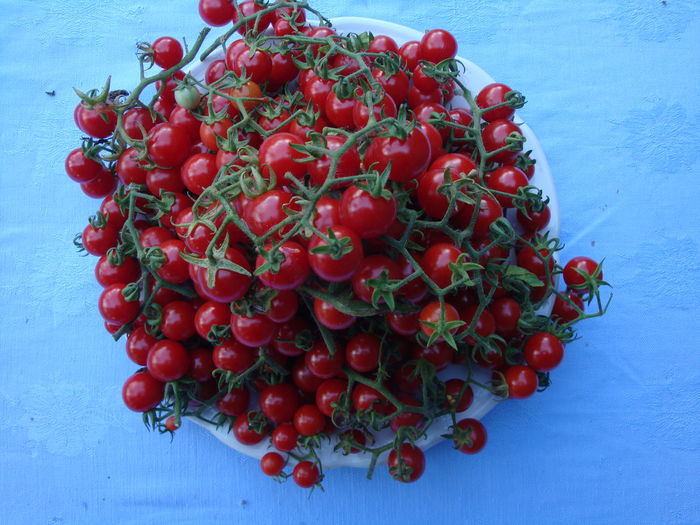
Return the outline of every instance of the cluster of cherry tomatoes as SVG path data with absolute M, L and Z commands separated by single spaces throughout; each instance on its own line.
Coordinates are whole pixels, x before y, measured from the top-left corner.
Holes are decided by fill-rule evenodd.
M 109 333 L 127 335 L 126 354 L 140 369 L 123 384 L 123 402 L 160 431 L 174 431 L 185 414 L 227 427 L 242 444 L 270 443 L 260 467 L 268 476 L 291 477 L 302 487 L 313 487 L 323 478 L 317 448 L 331 441 L 338 454 L 387 454 L 393 478 L 404 482 L 418 479 L 426 466 L 421 441 L 436 418 L 452 418 L 450 438 L 463 453 L 476 453 L 484 447 L 487 433 L 480 421 L 465 416 L 479 387 L 506 398 L 527 398 L 548 382 L 548 373 L 561 362 L 573 322 L 585 317 L 584 303 L 600 302 L 598 287 L 603 283 L 600 265 L 583 256 L 561 268 L 554 257 L 561 245 L 546 234 L 550 213 L 546 197 L 530 184 L 535 168 L 514 115 L 525 99 L 505 84 L 490 84 L 472 96 L 460 81 L 456 39 L 447 31 L 435 30 L 400 46 L 386 35 L 338 35 L 331 27 L 307 25 L 305 3 L 288 1 L 264 6 L 253 1 L 199 0 L 199 12 L 208 25 L 230 25 L 221 55 L 208 58 L 202 79 L 182 70 L 200 51 L 202 36 L 189 51 L 169 36 L 138 47 L 141 66 L 162 68 L 131 92 L 105 90 L 84 94 L 75 111 L 75 122 L 86 138 L 66 159 L 66 172 L 90 196 L 104 200 L 78 240 L 84 250 L 98 257 L 95 278 L 104 288 L 97 304 Z M 472 380 L 476 366 L 494 371 L 488 386 Z M 390 428 L 394 439 L 379 444 L 375 433 Z M 442 371 L 457 365 L 462 376 L 445 379 Z M 562 274 L 567 290 L 557 292 L 557 275 Z M 552 315 L 542 315 L 541 306 L 553 302 Z M 151 99 L 144 94 L 149 85 L 157 90 Z

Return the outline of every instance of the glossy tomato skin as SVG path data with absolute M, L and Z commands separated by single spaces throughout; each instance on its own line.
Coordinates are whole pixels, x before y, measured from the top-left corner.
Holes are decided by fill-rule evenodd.
M 262 194 L 252 200 L 246 207 L 243 216 L 246 223 L 254 234 L 260 236 L 264 235 L 279 228 L 279 223 L 287 219 L 288 215 L 285 211 L 287 209 L 294 210 L 293 198 L 293 194 L 285 190 L 273 189 Z M 286 226 L 276 233 L 281 236 L 290 227 Z
M 122 397 L 125 404 L 130 410 L 138 412 L 145 412 L 158 406 L 163 399 L 164 393 L 164 384 L 153 377 L 146 370 L 135 374 L 128 378 L 124 384 L 122 390 Z
M 517 195 L 519 188 L 527 186 L 529 182 L 526 174 L 516 167 L 506 165 L 496 169 L 488 175 L 487 182 L 487 186 L 492 190 L 499 193 L 495 193 L 496 199 L 502 207 L 507 208 L 513 207 L 513 199 L 512 195 Z M 505 193 L 509 195 L 500 194 Z
M 390 179 L 404 183 L 414 179 L 427 168 L 431 158 L 430 142 L 421 129 L 416 127 L 409 133 L 407 138 L 403 140 L 393 137 L 381 137 L 374 139 L 364 154 L 364 163 L 365 169 L 374 169 L 381 173 L 391 162 Z
M 231 327 L 234 335 L 238 341 L 247 346 L 256 348 L 268 344 L 275 338 L 276 332 L 276 324 L 263 314 L 255 314 L 251 316 L 232 314 L 231 319 Z
M 585 274 L 592 276 L 598 271 L 599 265 L 593 259 L 583 256 L 577 256 L 568 261 L 564 268 L 563 276 L 566 284 L 571 287 L 580 287 L 586 284 L 586 278 L 578 272 L 581 271 Z M 601 271 L 597 277 L 597 278 L 602 280 L 603 276 Z
M 279 475 L 282 471 L 284 467 L 285 461 L 283 457 L 279 454 L 275 452 L 268 452 L 261 458 L 260 463 L 261 469 L 263 473 L 269 476 L 275 476 Z
M 161 323 L 161 332 L 169 339 L 177 341 L 183 341 L 188 339 L 196 333 L 195 326 L 195 309 L 191 302 L 185 301 L 172 301 L 164 306 L 162 310 Z
M 445 382 L 445 401 L 442 406 L 446 408 L 454 407 L 457 413 L 466 411 L 472 404 L 474 396 L 473 389 L 469 386 L 464 387 L 464 381 L 460 379 L 454 378 Z
M 526 206 L 527 216 L 522 210 L 518 209 L 516 215 L 518 223 L 528 232 L 534 233 L 543 229 L 549 224 L 551 217 L 551 211 L 548 205 L 545 205 L 541 211 L 533 211 L 528 203 Z
M 278 450 L 282 452 L 291 452 L 297 445 L 298 433 L 292 424 L 279 424 L 272 433 L 272 445 Z
M 339 402 L 340 397 L 343 393 L 347 392 L 348 384 L 346 380 L 338 378 L 331 378 L 323 381 L 318 387 L 315 396 L 316 405 L 323 414 L 328 417 L 332 417 L 335 408 L 331 404 Z
M 353 185 L 346 189 L 341 197 L 339 210 L 341 223 L 351 229 L 362 239 L 372 238 L 385 234 L 397 216 L 397 203 L 392 193 L 376 197 L 366 190 Z
M 266 313 L 266 316 L 275 323 L 284 323 L 291 320 L 297 313 L 299 305 L 299 301 L 297 293 L 292 290 L 280 290 L 275 297 L 271 300 L 269 309 Z
M 342 350 L 338 350 L 331 356 L 329 349 L 323 341 L 320 340 L 315 343 L 313 347 L 305 356 L 305 363 L 311 373 L 322 379 L 328 379 L 333 377 L 341 372 L 344 361 L 344 356 Z
M 457 446 L 460 451 L 466 454 L 474 454 L 480 452 L 486 444 L 487 440 L 487 433 L 483 424 L 477 420 L 472 418 L 468 418 L 457 421 L 457 426 L 459 429 L 468 433 L 468 438 L 471 443 L 465 443 L 461 444 L 455 440 L 455 446 Z
M 515 365 L 507 368 L 504 374 L 508 389 L 509 397 L 513 399 L 524 399 L 533 395 L 536 391 L 538 387 L 538 380 L 536 372 L 530 367 L 523 365 Z
M 420 44 L 420 59 L 428 61 L 436 64 L 444 60 L 455 57 L 457 52 L 457 41 L 451 33 L 442 29 L 434 29 L 425 33 L 421 39 Z
M 299 407 L 294 414 L 293 423 L 295 428 L 300 435 L 305 436 L 313 436 L 320 433 L 324 430 L 326 422 L 324 415 L 315 404 L 306 404 Z
M 295 483 L 302 488 L 310 488 L 320 481 L 320 472 L 317 466 L 310 461 L 302 461 L 294 467 L 292 476 Z
M 84 228 L 81 240 L 85 250 L 92 255 L 98 256 L 102 256 L 106 255 L 110 248 L 115 247 L 117 243 L 120 229 L 108 222 L 104 227 L 96 228 L 89 224 Z
M 493 301 L 489 309 L 495 321 L 495 331 L 500 335 L 506 337 L 510 336 L 516 333 L 518 328 L 518 322 L 520 318 L 522 310 L 518 302 L 511 298 L 503 297 Z
M 102 255 L 95 267 L 95 274 L 97 282 L 102 286 L 105 287 L 118 283 L 128 283 L 136 281 L 141 275 L 141 268 L 137 260 L 133 257 L 129 256 L 125 256 L 119 265 L 111 265 L 108 255 Z
M 163 382 L 174 381 L 184 376 L 189 370 L 191 364 L 188 352 L 180 343 L 170 340 L 162 340 L 154 344 L 149 351 L 147 359 L 147 365 L 149 373 L 156 379 Z
M 200 295 L 210 300 L 226 303 L 240 299 L 246 293 L 250 286 L 252 279 L 251 275 L 246 275 L 225 269 L 220 269 L 216 271 L 214 284 L 211 288 L 207 282 L 207 268 L 195 267 L 193 280 L 196 281 Z M 234 248 L 227 248 L 225 255 L 226 259 L 240 266 L 249 272 L 251 271 L 250 265 L 244 255 L 238 250 Z
M 408 483 L 413 482 L 420 478 L 424 472 L 425 468 L 425 458 L 424 454 L 420 448 L 408 443 L 403 443 L 400 448 L 400 456 L 394 448 L 390 453 L 388 461 L 389 471 L 393 479 L 402 482 Z M 400 463 L 404 464 L 405 470 L 401 471 Z
M 243 415 L 248 409 L 250 397 L 250 393 L 248 389 L 244 387 L 239 388 L 234 388 L 225 394 L 217 400 L 216 405 L 217 410 L 229 416 L 235 417 Z
M 204 348 L 196 348 L 190 352 L 191 363 L 190 376 L 200 383 L 212 380 L 212 373 L 215 368 L 211 350 Z
M 123 283 L 115 283 L 105 288 L 99 298 L 98 305 L 100 313 L 105 321 L 115 324 L 122 325 L 134 320 L 138 314 L 141 305 L 139 301 L 127 301 L 122 292 L 127 285 Z
M 236 418 L 233 424 L 232 430 L 234 435 L 239 442 L 245 445 L 254 445 L 262 441 L 267 436 L 267 431 L 258 432 L 250 427 L 250 418 L 248 413 L 243 413 Z
M 420 327 L 424 334 L 428 337 L 432 336 L 436 329 L 425 323 L 437 323 L 440 321 L 442 308 L 438 301 L 433 301 L 424 306 L 419 315 Z M 455 307 L 448 303 L 444 303 L 444 321 L 445 323 L 459 320 L 459 313 Z M 456 328 L 450 330 L 451 333 L 455 333 L 458 329 Z
M 331 303 L 315 297 L 313 307 L 315 316 L 319 323 L 331 330 L 343 330 L 351 326 L 355 321 L 355 317 L 340 311 L 334 307 Z
M 189 279 L 189 265 L 180 255 L 185 249 L 185 243 L 178 239 L 169 239 L 162 242 L 159 246 L 165 257 L 165 261 L 161 267 L 157 270 L 158 275 L 167 282 L 178 284 L 185 282 Z
M 300 403 L 299 395 L 295 386 L 290 383 L 281 383 L 274 385 L 270 385 L 263 389 L 259 398 L 260 409 L 267 418 L 274 423 L 286 423 L 291 422 Z
M 325 253 L 314 253 L 314 249 L 321 246 L 326 246 L 328 243 L 320 237 L 314 235 L 309 244 L 309 263 L 312 269 L 318 276 L 327 281 L 336 282 L 341 282 L 350 279 L 359 266 L 363 259 L 363 249 L 360 237 L 351 229 L 342 225 L 338 225 L 327 228 L 337 239 L 347 238 L 352 248 L 349 252 L 336 259 L 331 254 Z
M 413 71 L 418 64 L 418 62 L 421 58 L 421 44 L 417 41 L 408 41 L 399 48 L 399 56 L 401 59 L 402 64 L 406 70 Z
M 356 147 L 352 146 L 344 153 L 340 157 L 333 175 L 334 179 L 354 176 L 360 173 L 361 165 L 361 161 L 359 153 Z M 322 186 L 326 181 L 330 174 L 331 160 L 328 155 L 324 155 L 320 158 L 308 163 L 308 171 L 312 181 L 318 186 Z M 326 148 L 332 152 L 342 147 L 347 141 L 346 137 L 339 135 L 325 135 Z M 347 186 L 349 182 L 341 183 L 333 184 L 333 188 Z
M 160 166 L 170 168 L 179 166 L 188 158 L 191 145 L 190 137 L 185 129 L 166 123 L 156 125 L 152 130 L 147 141 L 148 152 L 150 157 L 154 163 Z
M 539 332 L 532 335 L 526 340 L 523 352 L 526 361 L 530 367 L 537 371 L 544 372 L 550 371 L 557 367 L 563 359 L 564 347 L 562 343 L 555 335 L 545 332 Z
M 215 179 L 218 169 L 216 163 L 216 156 L 209 153 L 201 153 L 189 157 L 184 163 L 181 168 L 181 177 L 184 184 L 189 191 L 197 195 L 201 194 L 207 187 L 211 186 Z
M 462 253 L 454 244 L 444 243 L 439 243 L 432 246 L 425 252 L 421 262 L 421 266 L 428 277 L 440 288 L 444 288 L 450 285 L 452 281 L 452 271 L 448 265 L 456 263 Z
M 126 346 L 126 352 L 129 358 L 135 363 L 141 366 L 145 366 L 147 362 L 147 356 L 150 349 L 158 340 L 147 332 L 144 327 L 138 327 L 131 332 L 128 336 Z
M 295 144 L 303 144 L 303 140 L 296 135 L 286 132 L 278 132 L 265 139 L 260 147 L 258 157 L 262 175 L 269 179 L 273 172 L 279 184 L 284 180 L 286 173 L 289 173 L 298 179 L 302 179 L 307 170 L 306 165 L 296 161 L 305 157 L 305 154 L 297 151 L 290 145 Z
M 69 153 L 65 161 L 65 170 L 69 177 L 76 182 L 83 183 L 91 181 L 100 173 L 101 165 L 97 162 L 86 157 L 81 149 L 77 148 Z
M 199 0 L 199 6 L 198 4 L 199 13 L 204 22 L 213 26 L 223 26 L 229 24 L 232 20 L 234 8 L 232 4 L 227 0 Z
M 84 132 L 94 138 L 105 138 L 110 136 L 114 131 L 117 121 L 117 117 L 112 107 L 104 103 L 96 103 L 92 109 L 81 102 L 77 107 L 74 114 L 77 126 Z
M 511 134 L 515 134 L 522 135 L 522 130 L 510 120 L 505 120 L 501 119 L 488 123 L 482 132 L 482 139 L 487 152 L 491 154 L 490 160 L 503 163 L 509 162 L 517 156 L 520 150 L 506 149 L 497 153 L 494 152 L 508 145 L 507 140 Z
M 501 83 L 493 83 L 484 87 L 476 96 L 476 104 L 483 110 L 496 105 L 501 104 L 506 101 L 506 95 L 513 90 L 506 85 Z M 495 120 L 509 119 L 515 114 L 515 109 L 508 106 L 501 107 L 485 111 L 481 114 L 484 121 L 491 122 Z
M 166 36 L 156 39 L 151 45 L 154 63 L 163 69 L 169 69 L 174 67 L 183 59 L 183 49 L 181 44 L 175 39 L 171 37 Z
M 353 290 L 358 298 L 363 301 L 368 303 L 372 303 L 372 298 L 375 288 L 369 285 L 367 281 L 380 278 L 383 273 L 390 280 L 400 280 L 400 270 L 397 264 L 387 256 L 381 255 L 371 255 L 364 259 L 355 273 L 352 278 L 352 282 Z M 383 297 L 379 302 L 384 302 Z
M 233 339 L 223 340 L 219 345 L 214 347 L 212 355 L 214 365 L 218 368 L 231 371 L 240 374 L 252 366 L 255 362 L 256 354 L 252 347 L 247 346 Z
M 379 363 L 379 358 L 381 351 L 380 340 L 372 334 L 368 333 L 359 333 L 350 339 L 345 346 L 345 359 L 349 366 L 356 371 L 361 373 L 370 372 L 376 369 Z
M 292 357 L 300 355 L 304 353 L 304 349 L 299 347 L 293 342 L 304 331 L 311 333 L 311 325 L 304 317 L 298 316 L 293 316 L 290 320 L 283 322 L 279 325 L 276 337 L 271 344 L 273 348 L 283 355 Z
M 300 286 L 307 278 L 310 272 L 307 252 L 301 245 L 293 241 L 288 241 L 279 246 L 279 251 L 284 257 L 276 274 L 269 270 L 259 275 L 259 278 L 263 284 L 271 288 L 279 290 L 293 290 Z M 256 262 L 256 267 L 261 267 L 265 262 L 262 256 L 258 255 Z
M 576 292 L 572 291 L 565 295 L 570 300 L 566 301 L 558 296 L 556 297 L 552 311 L 552 317 L 557 318 L 564 322 L 572 322 L 581 316 L 581 313 L 575 309 L 572 303 L 576 305 L 582 313 L 584 310 L 584 303 L 580 296 Z

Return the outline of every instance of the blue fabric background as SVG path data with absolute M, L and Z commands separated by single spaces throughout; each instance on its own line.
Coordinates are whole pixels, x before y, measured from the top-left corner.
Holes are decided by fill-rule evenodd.
M 564 259 L 580 254 L 605 259 L 605 275 L 614 285 L 615 297 L 608 316 L 583 324 L 548 392 L 525 401 L 503 403 L 485 418 L 490 440 L 484 452 L 471 458 L 455 452 L 446 443 L 429 451 L 426 475 L 408 487 L 393 482 L 382 468 L 369 483 L 361 470 L 328 471 L 325 493 L 309 494 L 289 483 L 280 486 L 261 475 L 256 462 L 229 450 L 192 424 L 181 428 L 174 441 L 145 431 L 139 418 L 122 407 L 119 388 L 135 367 L 104 331 L 95 304 L 100 289 L 92 277 L 94 259 L 77 256 L 70 241 L 98 206 L 63 174 L 64 155 L 77 144 L 79 133 L 72 127 L 73 87 L 97 87 L 112 73 L 114 86 L 131 87 L 138 73 L 133 44 L 167 34 L 194 39 L 200 26 L 194 1 L 0 0 L 0 143 L 3 149 L 0 177 L 0 524 L 110 523 L 256 524 L 541 523 L 700 523 L 700 341 L 699 319 L 700 231 L 697 212 L 700 195 L 700 3 L 696 0 L 633 0 L 566 2 L 555 0 L 384 0 L 319 0 L 316 4 L 330 16 L 353 15 L 380 18 L 421 29 L 444 27 L 459 37 L 460 53 L 529 97 L 522 114 L 541 140 L 555 176 L 563 217 Z

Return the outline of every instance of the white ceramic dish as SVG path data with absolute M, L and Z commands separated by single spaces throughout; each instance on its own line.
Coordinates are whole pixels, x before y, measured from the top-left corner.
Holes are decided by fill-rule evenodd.
M 548 228 L 552 236 L 559 236 L 560 214 L 553 181 L 547 161 L 540 144 L 530 127 L 523 123 L 522 119 L 516 114 L 515 120 L 520 126 L 526 139 L 525 149 L 532 149 L 532 158 L 536 160 L 536 171 L 531 183 L 542 189 L 544 194 L 550 198 L 551 221 Z M 390 36 L 400 45 L 408 41 L 421 39 L 422 33 L 416 30 L 393 23 L 373 19 L 357 17 L 344 17 L 331 20 L 334 28 L 340 33 L 358 33 L 369 31 L 376 35 L 384 34 Z M 271 449 L 269 438 L 254 446 L 243 445 L 225 428 L 217 428 L 213 425 L 194 418 L 189 419 L 203 427 L 226 445 L 249 456 L 259 459 Z M 344 456 L 332 450 L 338 441 L 334 440 L 317 451 L 324 468 L 330 468 L 346 466 L 367 468 L 370 464 L 371 456 L 363 453 Z M 478 66 L 466 59 L 458 57 L 466 68 L 461 80 L 474 93 L 495 80 Z M 498 403 L 497 399 L 484 389 L 474 388 L 474 400 L 469 409 L 459 416 L 480 419 Z M 448 432 L 451 420 L 446 416 L 433 422 L 424 441 L 418 443 L 424 450 L 443 440 L 442 435 Z M 205 62 L 195 65 L 189 72 L 199 78 L 203 78 L 208 64 L 222 56 L 221 52 L 211 55 Z M 464 369 L 453 365 L 440 373 L 440 377 L 444 380 L 454 377 L 464 377 Z M 490 371 L 477 369 L 473 378 L 481 383 L 486 383 L 490 377 Z M 392 435 L 388 429 L 375 436 L 379 445 L 390 442 Z M 386 463 L 388 452 L 379 458 L 379 463 Z M 466 106 L 466 102 L 462 99 L 462 105 L 456 99 L 453 106 Z M 542 310 L 551 311 L 551 301 Z

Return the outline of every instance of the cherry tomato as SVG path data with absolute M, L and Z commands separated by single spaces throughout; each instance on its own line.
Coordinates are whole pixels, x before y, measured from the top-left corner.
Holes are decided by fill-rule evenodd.
M 513 197 L 510 195 L 517 195 L 519 188 L 524 187 L 528 185 L 528 178 L 522 171 L 515 167 L 506 165 L 498 168 L 489 174 L 487 178 L 487 187 L 497 193 L 494 193 L 496 199 L 502 207 L 506 208 L 513 207 Z M 501 192 L 507 194 L 502 196 Z
M 409 443 L 403 443 L 400 447 L 400 454 L 394 449 L 391 450 L 388 460 L 389 471 L 393 479 L 398 481 L 407 483 L 415 481 L 422 476 L 425 469 L 425 456 L 421 449 Z
M 105 287 L 118 283 L 126 283 L 135 282 L 141 275 L 141 268 L 137 260 L 133 257 L 129 256 L 125 256 L 119 265 L 112 265 L 109 261 L 108 255 L 102 255 L 95 268 L 95 274 L 97 282 L 102 286 Z
M 216 408 L 222 413 L 229 416 L 236 417 L 244 415 L 248 409 L 250 397 L 250 393 L 247 388 L 243 387 L 241 388 L 234 388 L 225 394 L 216 401 Z M 241 433 L 243 436 L 246 429 L 242 429 L 244 432 Z M 243 426 L 243 420 L 239 425 Z M 256 438 L 253 434 L 252 439 Z
M 495 105 L 503 104 L 506 100 L 506 95 L 513 90 L 505 84 L 499 83 L 493 83 L 484 87 L 476 96 L 476 104 L 482 109 L 487 109 Z M 509 119 L 515 114 L 515 109 L 506 105 L 501 106 L 501 107 L 485 111 L 481 114 L 484 121 L 491 122 L 495 120 Z
M 455 446 L 462 452 L 466 454 L 475 454 L 482 450 L 486 444 L 487 440 L 487 434 L 484 425 L 478 420 L 471 418 L 459 420 L 456 426 L 462 431 L 468 433 L 467 442 L 461 443 L 455 439 Z
M 274 423 L 286 423 L 291 422 L 295 415 L 295 413 L 300 404 L 300 400 L 298 392 L 294 385 L 290 383 L 282 383 L 274 385 L 268 385 L 260 394 L 259 401 L 260 409 L 267 418 Z
M 261 458 L 260 463 L 261 469 L 263 473 L 269 476 L 275 476 L 279 475 L 282 471 L 284 467 L 285 461 L 283 457 L 279 454 L 275 452 L 268 452 Z
M 356 147 L 352 146 L 344 153 L 339 157 L 333 177 L 335 179 L 354 176 L 360 173 L 361 165 L 360 156 Z M 324 155 L 318 159 L 308 163 L 308 170 L 312 181 L 317 185 L 322 186 L 330 175 L 331 158 L 327 155 Z M 326 147 L 329 151 L 334 151 L 344 146 L 347 140 L 344 136 L 336 135 L 328 135 L 325 137 Z M 343 187 L 350 183 L 337 183 L 332 187 Z
M 191 364 L 188 352 L 183 345 L 175 341 L 169 340 L 163 340 L 155 343 L 148 352 L 147 361 L 148 372 L 156 379 L 163 382 L 172 381 L 179 379 L 185 375 L 189 370 Z
M 440 288 L 444 288 L 450 285 L 452 281 L 452 271 L 449 265 L 456 263 L 462 252 L 452 244 L 444 243 L 439 243 L 432 246 L 425 252 L 421 261 L 421 265 L 426 275 Z
M 255 361 L 255 350 L 251 347 L 245 345 L 233 339 L 223 340 L 220 345 L 214 346 L 212 357 L 215 366 L 220 369 L 232 371 L 238 374 L 242 373 L 253 365 Z
M 105 138 L 110 136 L 114 131 L 117 121 L 117 117 L 112 107 L 104 103 L 97 103 L 91 109 L 84 103 L 81 102 L 77 107 L 74 114 L 77 126 L 84 132 L 94 138 Z
M 342 312 L 335 308 L 331 303 L 316 297 L 313 304 L 314 314 L 319 323 L 332 330 L 343 330 L 351 326 L 355 321 L 355 317 L 351 315 Z
M 558 366 L 563 358 L 564 351 L 564 347 L 560 340 L 552 334 L 545 332 L 539 332 L 530 336 L 526 341 L 523 351 L 525 359 L 529 366 L 537 371 L 544 372 L 552 370 Z
M 305 249 L 299 244 L 293 241 L 287 241 L 278 248 L 278 252 L 284 257 L 279 265 L 279 269 L 275 272 L 269 270 L 259 274 L 259 278 L 262 283 L 271 288 L 279 290 L 290 290 L 295 289 L 305 282 L 310 272 L 307 253 Z M 259 268 L 265 263 L 265 259 L 259 254 L 256 261 L 256 267 Z
M 232 331 L 237 340 L 243 344 L 250 347 L 258 347 L 263 346 L 269 343 L 274 339 L 276 331 L 276 324 L 263 314 L 255 314 L 251 316 L 232 314 L 231 319 L 231 325 Z
M 294 290 L 280 290 L 275 297 L 271 300 L 269 309 L 265 315 L 271 320 L 276 323 L 284 323 L 290 320 L 296 315 L 299 306 L 298 296 Z
M 362 239 L 366 239 L 376 237 L 385 234 L 397 216 L 397 204 L 393 194 L 387 190 L 383 190 L 381 195 L 376 197 L 366 190 L 356 186 L 351 186 L 344 191 L 340 201 L 339 211 L 341 223 L 351 229 Z
M 182 128 L 166 123 L 162 123 L 155 126 L 150 133 L 147 144 L 149 156 L 155 164 L 164 167 L 176 167 L 180 165 L 188 158 L 191 142 L 186 130 Z
M 304 317 L 298 316 L 294 316 L 289 320 L 280 324 L 277 333 L 276 338 L 272 341 L 271 346 L 281 354 L 287 356 L 297 356 L 304 353 L 304 349 L 295 344 L 295 340 L 304 332 L 310 333 L 311 329 L 311 325 Z
M 215 368 L 211 350 L 204 348 L 196 348 L 190 352 L 191 363 L 190 376 L 198 382 L 205 382 L 212 379 L 212 373 Z
M 143 371 L 135 374 L 128 378 L 124 384 L 122 390 L 122 396 L 124 403 L 130 410 L 138 412 L 146 412 L 158 406 L 163 399 L 164 393 L 164 384 L 153 377 L 149 372 Z
M 208 153 L 196 154 L 191 156 L 185 161 L 180 170 L 182 181 L 189 191 L 197 195 L 201 194 L 205 189 L 212 185 L 218 171 L 216 163 L 216 156 Z
M 132 301 L 127 301 L 122 292 L 127 285 L 123 283 L 115 283 L 105 288 L 101 294 L 98 303 L 99 310 L 104 320 L 114 324 L 125 324 L 135 319 L 138 314 L 141 305 L 138 300 Z
M 162 310 L 161 321 L 161 331 L 166 338 L 178 341 L 183 341 L 190 338 L 196 333 L 194 317 L 195 317 L 195 308 L 189 301 L 174 301 L 165 305 Z
M 470 385 L 464 386 L 465 382 L 461 379 L 453 378 L 445 382 L 445 402 L 441 405 L 445 408 L 454 407 L 457 413 L 466 411 L 472 404 L 474 395 L 473 390 Z
M 317 466 L 309 460 L 298 463 L 294 468 L 292 475 L 294 482 L 299 486 L 303 488 L 309 488 L 320 482 L 321 475 Z
M 310 240 L 308 253 L 310 267 L 320 278 L 333 282 L 341 282 L 350 279 L 359 266 L 363 259 L 363 249 L 360 237 L 351 229 L 342 225 L 328 227 L 326 234 L 331 234 L 337 239 L 345 244 L 345 248 L 349 248 L 348 252 L 335 258 L 332 253 L 316 253 L 315 249 L 329 245 L 327 241 L 316 235 Z
M 215 273 L 215 279 L 213 285 L 209 286 L 207 279 L 207 269 L 202 267 L 195 267 L 193 279 L 199 287 L 198 290 L 202 296 L 210 300 L 226 303 L 240 299 L 246 293 L 250 286 L 252 279 L 251 275 L 246 275 L 226 269 L 218 269 Z M 245 257 L 241 252 L 234 248 L 228 248 L 225 253 L 225 258 L 249 272 L 251 271 L 250 265 Z
M 565 283 L 570 287 L 583 287 L 586 283 L 586 279 L 585 275 L 592 276 L 599 272 L 595 277 L 599 280 L 603 278 L 603 273 L 599 269 L 599 264 L 590 258 L 583 256 L 577 256 L 568 261 L 564 268 L 563 275 Z
M 415 178 L 427 168 L 431 157 L 430 143 L 421 128 L 415 127 L 408 135 L 405 140 L 393 137 L 379 137 L 373 140 L 365 152 L 364 163 L 366 169 L 374 169 L 381 173 L 391 163 L 389 179 L 405 183 Z
M 339 402 L 341 395 L 347 392 L 348 384 L 346 380 L 337 378 L 325 379 L 320 385 L 319 385 L 315 395 L 316 405 L 324 416 L 332 417 L 335 408 L 331 404 Z
M 358 298 L 363 301 L 368 303 L 372 303 L 372 296 L 375 290 L 373 286 L 369 285 L 368 281 L 380 278 L 384 273 L 387 279 L 392 280 L 400 280 L 400 271 L 398 265 L 388 257 L 383 255 L 373 255 L 365 258 L 362 262 L 352 278 L 352 282 L 353 290 Z M 383 298 L 378 301 L 384 302 Z
M 562 299 L 558 296 L 556 297 L 552 311 L 552 318 L 557 318 L 565 322 L 570 322 L 575 320 L 581 316 L 581 313 L 575 309 L 573 305 L 576 305 L 581 312 L 583 312 L 584 308 L 583 300 L 581 298 L 574 290 L 566 294 L 568 301 Z
M 279 424 L 272 433 L 272 445 L 278 450 L 284 452 L 291 452 L 297 445 L 298 433 L 292 424 Z
M 513 149 L 514 146 L 509 145 L 508 140 L 512 133 L 522 136 L 522 130 L 512 122 L 508 120 L 495 120 L 487 125 L 482 131 L 482 139 L 487 153 L 491 154 L 490 160 L 497 162 L 508 162 L 516 157 L 521 148 Z M 501 149 L 507 147 L 509 149 Z M 502 150 L 495 153 L 498 150 Z
M 81 183 L 85 183 L 95 179 L 101 171 L 102 165 L 92 159 L 88 159 L 79 147 L 69 153 L 65 161 L 65 170 L 69 177 L 76 182 Z
M 151 46 L 152 50 L 154 63 L 163 69 L 169 69 L 174 67 L 183 59 L 183 49 L 181 44 L 175 39 L 171 37 L 164 36 L 155 40 Z
M 351 338 L 345 345 L 345 359 L 349 366 L 355 370 L 362 373 L 371 371 L 377 368 L 381 350 L 379 338 L 369 333 L 360 333 Z
M 144 327 L 138 327 L 131 332 L 128 336 L 126 346 L 126 352 L 129 358 L 135 363 L 141 366 L 145 366 L 147 362 L 147 356 L 150 349 L 157 341 L 157 339 L 148 333 Z
M 441 318 L 444 317 L 444 321 L 445 323 L 459 320 L 459 314 L 455 307 L 448 303 L 444 303 L 444 315 L 440 303 L 437 301 L 433 301 L 424 306 L 419 315 L 420 327 L 423 333 L 428 337 L 432 336 L 435 331 L 435 328 L 425 323 L 439 323 Z M 448 331 L 453 334 L 458 330 L 458 328 L 454 328 Z
M 310 372 L 321 379 L 328 379 L 335 376 L 340 373 L 344 362 L 344 356 L 342 350 L 336 349 L 335 354 L 331 355 L 329 349 L 323 341 L 319 340 L 314 345 L 310 351 L 305 354 L 305 362 Z
M 504 373 L 505 379 L 508 389 L 509 397 L 515 399 L 523 399 L 532 396 L 536 391 L 538 387 L 538 380 L 536 372 L 530 367 L 523 365 L 515 365 L 508 368 Z
M 324 430 L 325 424 L 325 416 L 316 405 L 307 404 L 299 407 L 294 414 L 293 423 L 295 428 L 300 435 L 305 436 L 312 436 L 320 433 Z
M 291 145 L 299 145 L 303 144 L 303 140 L 291 133 L 285 132 L 278 132 L 265 139 L 259 149 L 258 157 L 262 175 L 269 179 L 274 172 L 277 181 L 284 181 L 287 172 L 297 179 L 303 179 L 307 169 L 306 164 L 297 161 L 303 159 L 306 155 L 294 149 Z
M 264 439 L 268 433 L 266 427 L 261 433 L 251 427 L 251 421 L 250 423 L 251 415 L 256 414 L 253 412 L 249 414 L 244 413 L 235 418 L 232 428 L 233 434 L 239 442 L 245 445 L 255 445 Z
M 233 18 L 234 6 L 227 0 L 199 0 L 199 6 L 198 4 L 199 13 L 204 22 L 213 26 L 221 26 L 229 24 Z
M 444 60 L 455 57 L 457 52 L 457 42 L 453 35 L 448 31 L 440 29 L 433 29 L 424 34 L 420 42 L 420 59 L 428 61 L 436 64 Z

